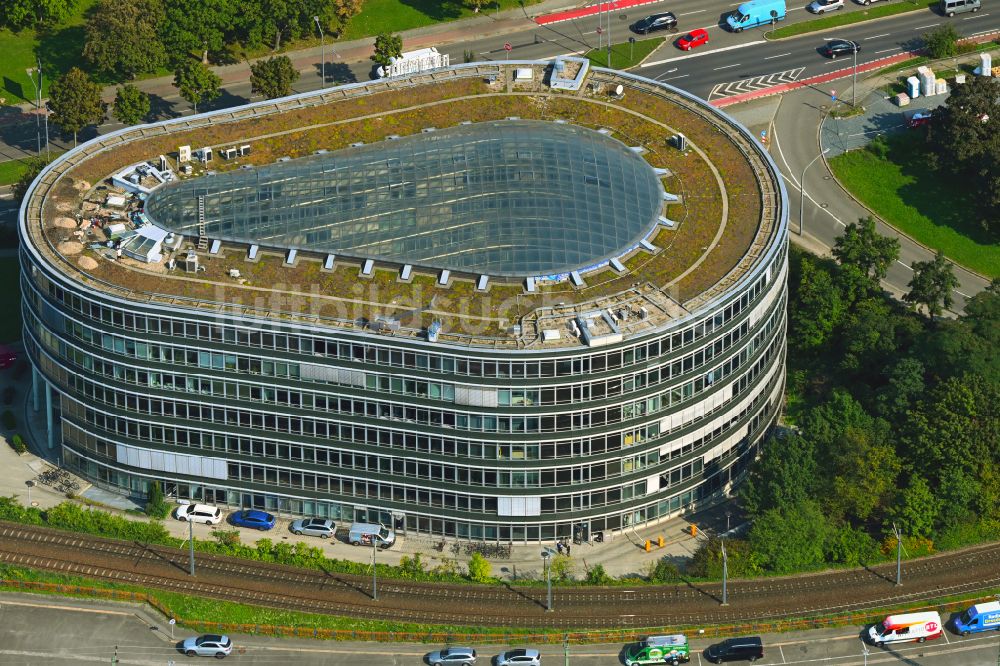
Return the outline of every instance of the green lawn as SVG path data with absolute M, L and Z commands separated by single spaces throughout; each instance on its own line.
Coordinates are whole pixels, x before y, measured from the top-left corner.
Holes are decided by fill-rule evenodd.
M 25 70 L 36 65 L 36 59 L 40 58 L 45 76 L 43 80 L 43 97 L 50 81 L 73 66 L 80 66 L 82 61 L 81 54 L 84 41 L 83 25 L 86 15 L 98 0 L 80 0 L 73 15 L 63 23 L 49 31 L 40 33 L 33 30 L 24 30 L 14 33 L 6 29 L 0 29 L 0 74 L 3 78 L 1 96 L 7 98 L 7 104 L 35 100 L 35 90 Z
M 612 45 L 611 69 L 625 70 L 637 65 L 664 42 L 663 38 L 656 38 L 639 40 L 634 44 L 622 43 Z M 604 67 L 608 66 L 607 52 L 606 48 L 590 50 L 585 56 L 594 66 Z
M 845 12 L 841 11 L 828 16 L 812 20 L 780 27 L 766 35 L 771 39 L 780 39 L 838 27 L 883 17 L 929 8 L 938 4 L 938 0 L 907 0 L 900 2 L 880 3 L 862 11 Z
M 0 162 L 0 186 L 5 185 L 9 185 L 15 183 L 28 168 L 25 161 L 14 159 Z
M 0 257 L 0 291 L 3 295 L 0 299 L 0 311 L 7 313 L 0 321 L 0 343 L 8 343 L 20 340 L 22 336 L 21 307 L 21 295 L 19 283 L 20 269 L 17 257 Z
M 366 0 L 363 10 L 350 21 L 339 41 L 344 41 L 357 39 L 385 32 L 398 32 L 442 22 L 465 18 L 475 15 L 462 0 Z M 499 0 L 501 11 L 536 4 L 541 0 Z M 482 13 L 492 14 L 496 12 L 497 0 L 489 0 L 483 3 Z M 407 50 L 405 41 L 402 47 Z
M 835 175 L 848 190 L 886 221 L 925 245 L 940 250 L 953 261 L 992 278 L 1000 276 L 1000 242 L 990 237 L 975 223 L 973 214 L 975 194 L 966 182 L 932 171 L 927 166 L 922 134 L 914 130 L 886 136 L 890 149 L 885 160 L 864 149 L 851 151 L 830 160 L 830 165 Z

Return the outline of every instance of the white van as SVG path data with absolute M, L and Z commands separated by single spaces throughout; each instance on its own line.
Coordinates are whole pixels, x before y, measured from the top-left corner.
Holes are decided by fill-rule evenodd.
M 393 545 L 395 541 L 395 535 L 394 531 L 381 524 L 353 523 L 348 531 L 348 540 L 350 544 L 355 546 L 366 545 L 372 545 L 374 540 L 381 548 L 387 548 Z
M 977 12 L 981 6 L 981 0 L 940 0 L 940 12 L 948 17 L 952 17 L 959 13 L 972 12 Z
M 941 618 L 937 611 L 889 615 L 881 622 L 876 624 L 869 629 L 869 639 L 873 645 L 880 646 L 886 643 L 914 641 L 920 642 L 941 637 L 943 632 Z

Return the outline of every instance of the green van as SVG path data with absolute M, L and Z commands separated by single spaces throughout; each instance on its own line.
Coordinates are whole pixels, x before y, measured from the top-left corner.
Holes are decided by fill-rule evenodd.
M 690 652 L 687 638 L 683 635 L 669 635 L 667 636 L 650 636 L 627 651 L 625 662 L 626 666 L 633 666 L 649 664 L 670 664 L 674 666 L 680 663 L 686 663 L 690 661 Z

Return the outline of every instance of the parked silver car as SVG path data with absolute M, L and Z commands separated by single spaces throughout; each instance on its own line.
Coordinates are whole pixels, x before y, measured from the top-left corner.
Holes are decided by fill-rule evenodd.
M 290 528 L 293 534 L 302 535 L 317 536 L 321 538 L 332 538 L 336 531 L 336 526 L 333 520 L 318 518 L 310 518 L 293 521 Z
M 475 650 L 471 648 L 461 647 L 450 647 L 446 649 L 429 653 L 427 659 L 430 666 L 471 666 L 475 664 L 477 659 L 477 654 Z
M 209 656 L 221 659 L 230 654 L 233 648 L 232 642 L 226 635 L 203 635 L 201 636 L 188 638 L 183 641 L 181 649 L 184 654 L 190 657 L 197 656 Z
M 496 666 L 540 666 L 540 654 L 538 650 L 528 648 L 526 649 L 515 649 L 504 652 L 500 654 L 496 657 Z
M 844 0 L 814 0 L 805 8 L 810 12 L 816 14 L 822 14 L 826 12 L 843 9 L 844 5 Z

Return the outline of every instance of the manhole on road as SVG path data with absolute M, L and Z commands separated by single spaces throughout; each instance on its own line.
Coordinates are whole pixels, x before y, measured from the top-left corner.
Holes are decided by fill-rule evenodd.
M 825 203 L 821 203 L 820 206 L 820 207 L 824 209 L 828 208 L 829 204 Z

